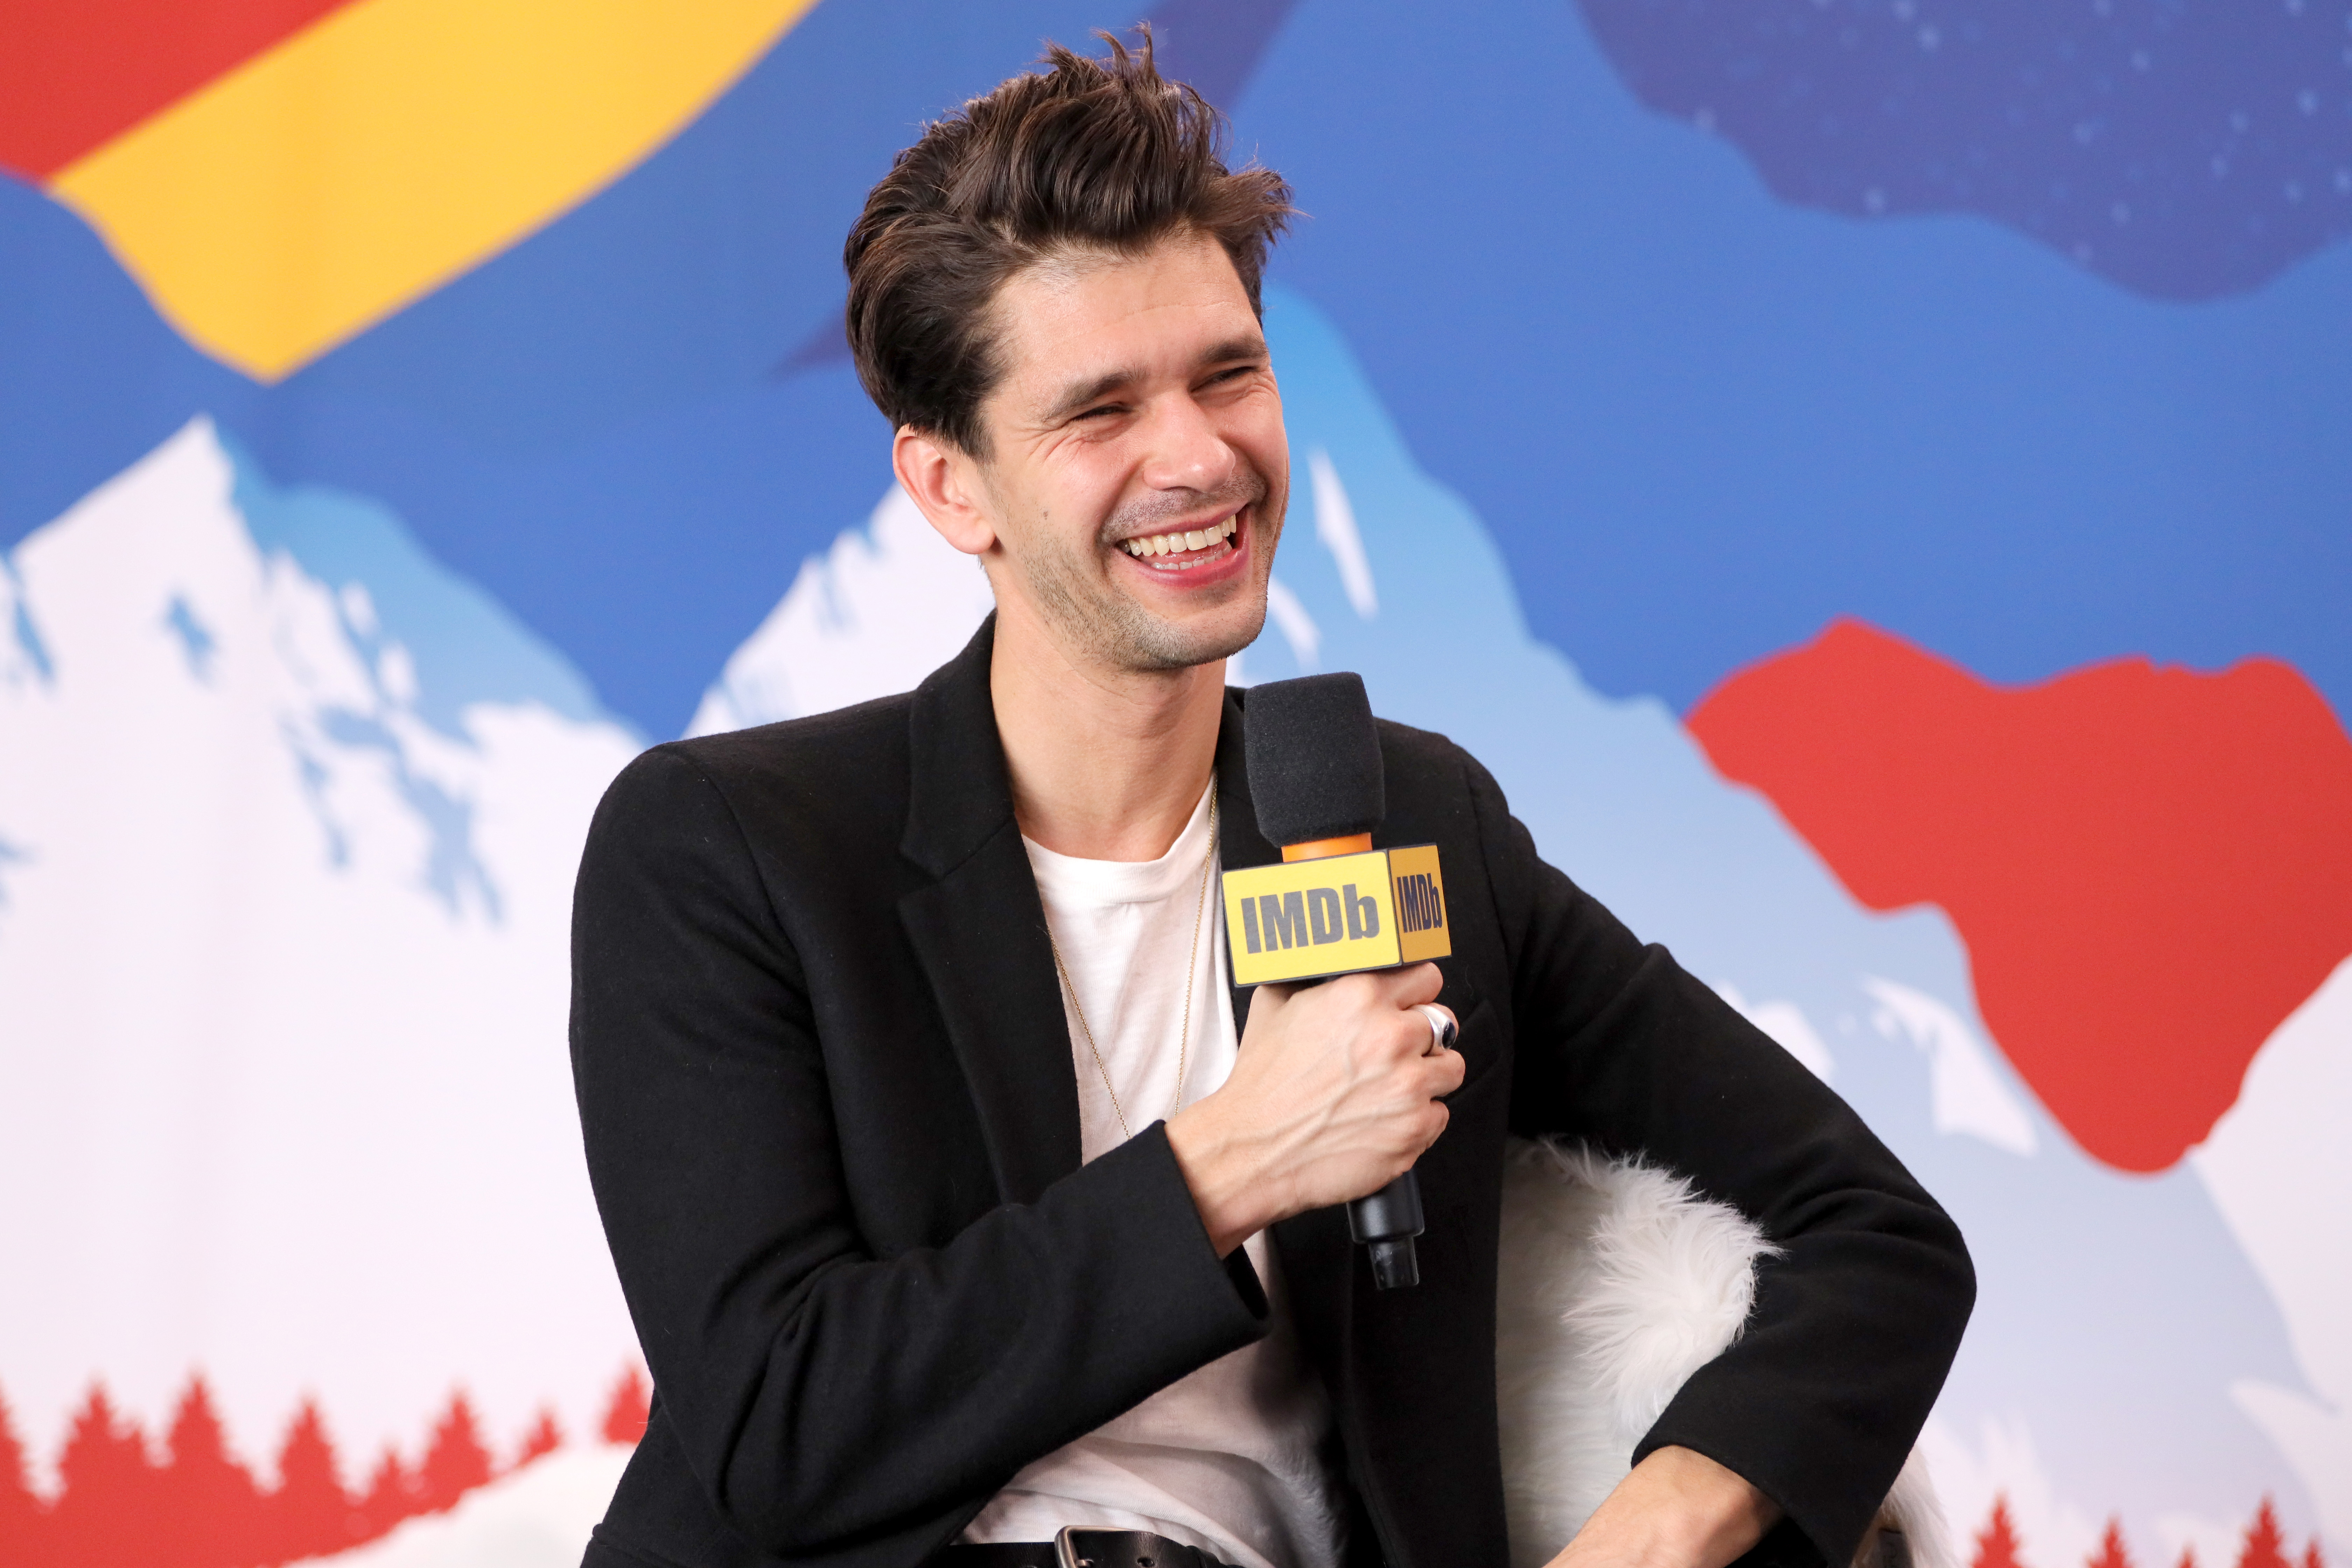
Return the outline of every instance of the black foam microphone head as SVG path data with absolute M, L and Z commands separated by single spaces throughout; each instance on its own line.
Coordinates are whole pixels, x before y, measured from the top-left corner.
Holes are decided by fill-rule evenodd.
M 1260 833 L 1272 844 L 1284 846 L 1372 831 L 1385 816 L 1384 777 L 1377 733 L 1363 681 L 1354 672 L 1334 672 L 1250 687 L 1244 702 L 1246 768 Z

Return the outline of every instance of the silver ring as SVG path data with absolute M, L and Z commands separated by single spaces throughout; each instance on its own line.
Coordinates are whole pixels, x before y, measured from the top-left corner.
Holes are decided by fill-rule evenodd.
M 1456 1022 L 1443 1009 L 1432 1004 L 1415 1005 L 1415 1010 L 1422 1014 L 1430 1026 L 1433 1038 L 1431 1047 L 1423 1055 L 1433 1055 L 1450 1048 L 1457 1035 Z

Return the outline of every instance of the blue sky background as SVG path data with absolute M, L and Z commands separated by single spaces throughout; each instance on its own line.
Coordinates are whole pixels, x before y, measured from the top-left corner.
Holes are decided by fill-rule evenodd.
M 1679 711 L 1731 671 L 1853 613 L 2005 681 L 2132 653 L 2214 668 L 2255 653 L 2284 657 L 2351 712 L 2352 263 L 2338 244 L 2250 289 L 2185 305 L 2113 282 L 1993 216 L 1844 216 L 1781 202 L 1730 140 L 1644 107 L 1563 0 L 1428 9 L 1307 0 L 1291 9 L 1232 103 L 1240 145 L 1289 175 L 1307 213 L 1274 275 L 1328 314 L 1352 346 L 1420 465 L 1466 499 L 1495 535 L 1533 628 L 1609 694 L 1654 694 Z M 838 243 L 863 191 L 923 119 L 1023 65 L 1040 41 L 1129 19 L 1098 5 L 822 5 L 705 118 L 599 199 L 275 388 L 260 389 L 194 353 L 161 324 L 81 224 L 21 184 L 0 191 L 0 542 L 12 542 L 205 410 L 281 483 L 331 487 L 381 504 L 571 659 L 609 706 L 652 737 L 677 732 L 721 661 L 781 594 L 802 557 L 866 510 L 887 480 L 882 428 L 842 363 L 785 369 L 839 309 Z M 1691 8 L 1616 8 L 1614 47 L 1690 47 Z M 1197 4 L 1180 17 L 1196 41 L 1219 7 Z M 2343 73 L 2330 33 L 2310 65 Z

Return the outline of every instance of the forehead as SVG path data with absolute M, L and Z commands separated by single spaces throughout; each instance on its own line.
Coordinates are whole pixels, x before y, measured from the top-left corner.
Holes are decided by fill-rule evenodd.
M 1211 236 L 1189 234 L 1171 237 L 1134 257 L 1093 250 L 1062 252 L 1024 268 L 1002 287 L 993 306 L 999 349 L 1006 370 L 998 393 L 1018 405 L 1050 402 L 1073 384 L 1121 375 L 1187 375 L 1204 353 L 1240 338 L 1255 339 L 1259 329 L 1241 281 L 1223 248 Z

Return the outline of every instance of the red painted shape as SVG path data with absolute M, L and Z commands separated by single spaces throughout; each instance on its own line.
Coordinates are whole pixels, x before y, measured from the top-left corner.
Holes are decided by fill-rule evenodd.
M 46 1500 L 30 1485 L 24 1449 L 5 1395 L 0 1395 L 0 1568 L 270 1568 L 331 1553 L 380 1538 L 409 1518 L 450 1508 L 494 1474 L 476 1415 L 462 1389 L 456 1391 L 414 1468 L 387 1446 L 363 1495 L 345 1492 L 331 1440 L 315 1401 L 304 1399 L 278 1449 L 276 1487 L 264 1487 L 232 1451 L 205 1378 L 195 1373 L 180 1399 L 160 1461 L 144 1432 L 119 1413 L 101 1384 L 94 1382 L 59 1453 L 58 1495 Z M 642 1373 L 631 1365 L 616 1386 L 614 1419 L 644 1426 L 646 1392 Z M 514 1468 L 553 1451 L 562 1440 L 551 1411 L 541 1410 Z
M 2019 1542 L 2003 1495 L 1997 1493 L 1986 1528 L 1978 1533 L 1970 1568 L 2022 1568 L 2018 1556 Z
M 625 1368 L 614 1388 L 600 1428 L 605 1442 L 635 1444 L 642 1440 L 649 1421 L 650 1392 L 643 1373 L 633 1363 Z
M 2068 1132 L 2092 1155 L 2122 1170 L 2152 1173 L 2172 1165 L 2236 1099 L 2246 1068 L 2263 1041 L 2352 949 L 2352 741 L 2320 695 L 2289 665 L 2255 658 L 2212 676 L 2131 658 L 2086 668 L 2036 686 L 2000 689 L 1866 624 L 1842 619 L 1813 642 L 1738 673 L 1694 709 L 1686 721 L 1723 774 L 1762 790 L 1863 903 L 1881 910 L 1933 901 L 1949 914 L 1969 951 L 1980 1013 L 2011 1062 Z
M 534 1424 L 521 1441 L 509 1469 L 520 1469 L 539 1458 L 556 1450 L 562 1444 L 562 1433 L 552 1410 L 542 1406 Z
M 257 1529 L 262 1547 L 257 1560 L 264 1563 L 280 1563 L 336 1552 L 355 1543 L 363 1525 L 342 1487 L 333 1445 L 315 1400 L 306 1398 L 292 1418 L 278 1452 L 278 1489 L 266 1499 Z
M 447 1411 L 437 1423 L 426 1452 L 416 1471 L 416 1484 L 425 1510 L 438 1512 L 453 1507 L 465 1493 L 489 1481 L 493 1473 L 489 1455 L 481 1439 L 479 1424 L 463 1390 L 454 1393 Z
M 2294 1568 L 2286 1553 L 2284 1534 L 2278 1522 L 2273 1500 L 2266 1495 L 2261 1502 L 2255 1518 L 2247 1529 L 2236 1568 Z
M 38 182 L 164 107 L 349 1 L 346 0 L 12 0 L 0 13 L 0 167 Z
M 261 1491 L 249 1471 L 231 1454 L 207 1384 L 199 1375 L 190 1380 L 167 1436 L 167 1462 L 155 1473 L 145 1514 L 151 1526 L 142 1561 L 152 1568 L 222 1568 L 226 1564 L 260 1561 Z
M 2111 1516 L 2098 1550 L 2088 1561 L 2086 1568 L 2137 1568 L 2124 1542 L 2119 1517 Z
M 4 1394 L 0 1394 L 0 1542 L 14 1543 L 16 1557 L 34 1563 L 49 1560 L 47 1532 L 48 1516 L 41 1500 L 31 1486 L 25 1448 L 15 1428 L 13 1415 Z
M 146 1520 L 154 1500 L 156 1475 L 144 1435 L 135 1423 L 121 1420 L 101 1385 L 93 1384 L 84 1405 L 77 1414 L 58 1462 L 62 1488 L 48 1521 L 51 1551 L 59 1563 L 126 1564 L 140 1562 L 142 1550 L 152 1542 Z

